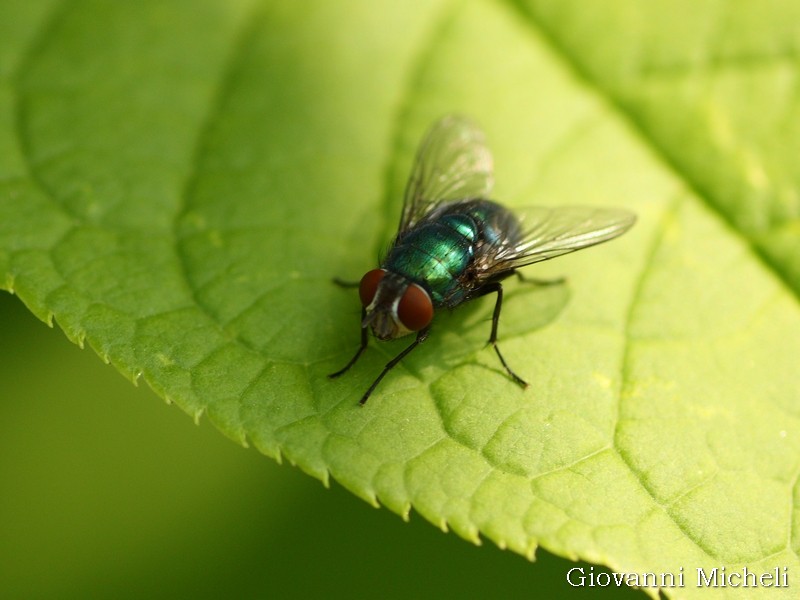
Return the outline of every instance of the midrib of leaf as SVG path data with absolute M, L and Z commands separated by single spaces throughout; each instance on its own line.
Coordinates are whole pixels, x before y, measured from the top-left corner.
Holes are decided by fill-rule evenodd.
M 692 169 L 683 168 L 679 160 L 670 147 L 661 143 L 636 112 L 617 94 L 609 83 L 595 76 L 583 61 L 580 54 L 559 38 L 558 33 L 551 28 L 520 0 L 504 0 L 530 27 L 536 30 L 542 40 L 548 43 L 554 54 L 561 58 L 565 67 L 574 73 L 577 78 L 596 91 L 632 129 L 638 133 L 644 145 L 650 148 L 677 180 L 682 181 L 695 197 L 724 222 L 732 233 L 743 242 L 757 261 L 777 277 L 800 306 L 800 282 L 794 282 L 780 263 L 775 261 L 761 249 L 754 239 L 738 227 L 732 215 L 725 209 L 724 205 L 716 201 L 712 190 L 707 189 L 699 179 L 693 176 Z M 781 59 L 780 55 L 760 55 L 756 57 L 749 57 L 745 60 L 749 63 Z
M 448 28 L 457 15 L 463 0 L 451 0 L 437 16 L 435 24 L 424 41 L 419 47 L 409 66 L 403 93 L 398 103 L 390 147 L 384 172 L 383 211 L 384 219 L 383 234 L 379 239 L 380 246 L 376 249 L 376 254 L 382 250 L 384 242 L 393 238 L 396 233 L 396 221 L 392 216 L 397 210 L 397 193 L 396 182 L 404 177 L 399 159 L 401 154 L 403 133 L 406 129 L 409 114 L 422 81 L 426 66 L 436 51 Z
M 409 114 L 422 81 L 426 66 L 434 54 L 463 3 L 463 0 L 450 0 L 441 10 L 423 42 L 419 46 L 408 67 L 402 95 L 398 100 L 391 137 L 388 141 L 389 150 L 384 168 L 382 200 L 381 204 L 384 208 L 380 212 L 383 222 L 381 228 L 383 234 L 376 239 L 377 246 L 373 250 L 373 255 L 382 256 L 387 240 L 392 240 L 396 233 L 397 193 L 396 182 L 404 177 L 403 168 L 401 162 L 403 133 L 406 129 Z M 393 351 L 381 345 L 374 345 L 373 350 L 380 352 L 388 361 L 394 357 Z M 411 365 L 401 362 L 398 366 L 424 383 L 419 373 Z M 428 382 L 429 387 L 433 385 L 434 381 Z

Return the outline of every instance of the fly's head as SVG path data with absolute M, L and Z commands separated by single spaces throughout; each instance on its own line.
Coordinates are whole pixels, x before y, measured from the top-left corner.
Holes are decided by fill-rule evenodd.
M 429 294 L 424 288 L 400 275 L 383 269 L 374 269 L 365 274 L 359 285 L 359 295 L 365 310 L 365 316 L 361 324 L 362 328 L 371 327 L 377 338 L 383 340 L 394 339 L 425 328 L 429 325 L 433 317 L 433 305 Z

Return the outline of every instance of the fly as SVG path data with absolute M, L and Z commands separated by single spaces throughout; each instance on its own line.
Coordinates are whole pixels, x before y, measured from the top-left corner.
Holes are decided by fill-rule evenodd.
M 451 308 L 484 295 L 496 294 L 489 340 L 505 370 L 512 380 L 524 388 L 528 384 L 509 367 L 497 344 L 497 332 L 503 297 L 502 281 L 524 266 L 549 259 L 613 239 L 627 231 L 635 223 L 635 215 L 625 210 L 584 207 L 533 207 L 511 210 L 489 200 L 493 185 L 493 160 L 481 129 L 461 116 L 445 116 L 432 126 L 420 145 L 406 189 L 398 231 L 386 256 L 378 268 L 368 271 L 357 285 L 337 281 L 340 285 L 358 287 L 361 303 L 360 346 L 352 358 L 343 368 L 328 376 L 334 379 L 349 370 L 367 347 L 369 328 L 379 340 L 390 340 L 416 332 L 415 340 L 388 363 L 359 400 L 362 406 L 387 373 L 428 337 L 435 310 L 439 308 Z

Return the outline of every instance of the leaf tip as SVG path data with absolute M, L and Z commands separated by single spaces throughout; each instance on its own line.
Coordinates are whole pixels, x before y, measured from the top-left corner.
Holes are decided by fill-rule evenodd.
M 483 542 L 478 528 L 472 525 L 465 528 L 460 528 L 456 532 L 464 539 L 472 543 L 476 546 L 482 546 Z M 497 544 L 502 549 L 506 549 L 505 543 L 502 539 L 501 541 L 503 545 Z M 454 526 L 454 531 L 456 530 Z
M 538 545 L 537 541 L 532 540 L 527 546 L 524 550 L 523 555 L 531 562 L 536 562 L 536 556 Z
M 436 524 L 439 528 L 439 529 L 445 533 L 449 533 L 450 529 L 446 520 L 446 519 L 441 518 Z
M 205 411 L 204 407 L 198 407 L 191 415 L 195 424 L 199 425 L 201 417 L 202 417 Z
M 323 485 L 326 489 L 330 489 L 330 472 L 326 469 L 324 469 L 320 474 L 319 479 L 322 483 Z

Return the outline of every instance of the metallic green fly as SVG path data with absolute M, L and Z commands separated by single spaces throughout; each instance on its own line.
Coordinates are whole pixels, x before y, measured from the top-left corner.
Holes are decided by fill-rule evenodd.
M 502 280 L 516 273 L 518 268 L 546 260 L 613 239 L 628 230 L 635 223 L 635 215 L 625 210 L 584 207 L 531 207 L 511 210 L 489 200 L 493 185 L 493 161 L 482 131 L 469 120 L 458 116 L 447 116 L 436 122 L 426 135 L 418 151 L 406 190 L 398 232 L 380 268 L 367 272 L 358 284 L 347 284 L 337 280 L 340 285 L 358 287 L 362 305 L 360 346 L 353 358 L 341 369 L 328 377 L 335 378 L 350 370 L 367 346 L 369 327 L 379 340 L 390 340 L 416 331 L 415 340 L 387 364 L 361 398 L 360 403 L 364 404 L 385 375 L 428 337 L 435 308 L 452 308 L 475 298 L 494 293 L 496 297 L 489 340 L 508 375 L 523 388 L 528 384 L 507 365 L 497 345 L 497 333 L 503 295 Z

